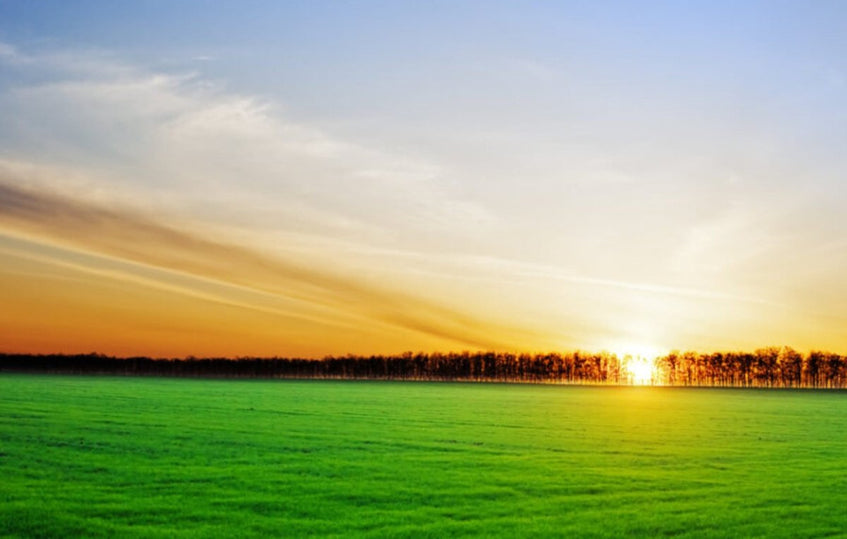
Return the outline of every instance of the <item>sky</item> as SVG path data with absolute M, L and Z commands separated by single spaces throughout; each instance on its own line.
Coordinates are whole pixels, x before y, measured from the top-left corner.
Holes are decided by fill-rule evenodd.
M 847 6 L 842 2 L 723 1 L 683 2 L 158 2 L 0 2 L 0 350 L 8 352 L 181 356 L 303 356 L 466 350 L 542 351 L 575 349 L 649 355 L 675 350 L 749 350 L 770 345 L 847 352 L 847 156 Z

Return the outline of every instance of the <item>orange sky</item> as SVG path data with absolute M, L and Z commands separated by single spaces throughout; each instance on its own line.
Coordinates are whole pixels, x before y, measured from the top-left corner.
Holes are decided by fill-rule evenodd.
M 364 353 L 422 349 L 489 348 L 521 346 L 515 330 L 434 302 L 383 281 L 378 284 L 344 274 L 344 266 L 313 260 L 286 261 L 239 246 L 203 238 L 149 218 L 108 210 L 89 204 L 0 184 L 2 199 L 0 254 L 4 262 L 1 277 L 8 307 L 0 318 L 6 350 L 26 352 L 71 352 L 94 351 L 118 355 L 143 354 L 159 356 L 204 355 L 288 355 L 321 356 L 330 353 Z
M 11 352 L 96 352 L 119 355 L 182 356 L 274 355 L 320 357 L 329 354 L 397 353 L 406 350 L 500 349 L 533 351 L 580 348 L 649 355 L 695 343 L 699 349 L 711 349 L 709 341 L 674 323 L 673 317 L 680 312 L 691 318 L 691 308 L 703 321 L 723 308 L 729 318 L 743 323 L 744 336 L 726 325 L 716 347 L 751 347 L 773 341 L 772 327 L 790 328 L 792 314 L 777 304 L 701 291 L 565 278 L 520 270 L 492 268 L 491 262 L 437 271 L 418 261 L 404 273 L 375 261 L 365 262 L 328 253 L 265 255 L 254 248 L 200 235 L 189 226 L 84 201 L 12 186 L 7 177 L 0 187 L 0 257 L 3 263 L 0 275 L 6 308 L 0 314 L 3 348 Z M 791 329 L 794 345 L 841 350 L 843 336 L 834 328 L 796 325 Z M 550 287 L 558 282 L 577 307 L 576 313 L 560 312 Z M 656 319 L 640 318 L 647 311 Z

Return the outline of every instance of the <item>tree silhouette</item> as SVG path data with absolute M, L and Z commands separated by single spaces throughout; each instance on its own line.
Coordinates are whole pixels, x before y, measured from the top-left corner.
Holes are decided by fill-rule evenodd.
M 541 354 L 466 351 L 458 353 L 405 353 L 393 356 L 386 355 L 329 357 L 322 359 L 287 358 L 211 358 L 155 359 L 143 357 L 117 358 L 97 354 L 75 355 L 38 355 L 0 354 L 0 371 L 88 374 L 273 378 L 336 378 L 343 379 L 496 381 L 579 384 L 617 384 L 629 382 L 623 370 L 628 358 L 621 359 L 611 353 L 557 352 Z M 680 353 L 675 351 L 656 359 L 654 383 L 663 385 L 761 387 L 807 387 L 840 388 L 847 386 L 847 360 L 838 354 L 814 350 L 805 356 L 791 348 L 768 347 L 749 352 Z

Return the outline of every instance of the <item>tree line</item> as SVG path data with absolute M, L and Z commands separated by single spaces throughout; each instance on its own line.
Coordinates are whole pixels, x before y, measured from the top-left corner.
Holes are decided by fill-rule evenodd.
M 46 355 L 0 354 L 0 371 L 77 374 L 139 375 L 190 377 L 347 379 L 413 380 L 585 384 L 630 384 L 637 380 L 655 385 L 724 387 L 821 388 L 847 388 L 847 357 L 828 352 L 813 351 L 804 355 L 789 347 L 769 347 L 750 352 L 673 352 L 650 361 L 606 352 L 592 353 L 577 351 L 565 353 L 519 354 L 500 352 L 406 353 L 398 355 L 344 356 L 319 359 L 289 358 L 205 358 L 157 359 L 146 357 L 113 357 L 95 353 L 79 355 Z M 650 365 L 649 381 L 635 375 L 635 363 Z

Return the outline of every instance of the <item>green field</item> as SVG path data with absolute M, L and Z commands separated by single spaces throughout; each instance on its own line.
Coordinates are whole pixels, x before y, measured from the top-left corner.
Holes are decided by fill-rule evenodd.
M 16 375 L 0 376 L 0 535 L 23 536 L 351 536 L 658 536 L 847 536 L 847 393 L 816 391 L 585 387 L 477 384 L 295 381 L 241 381 Z

